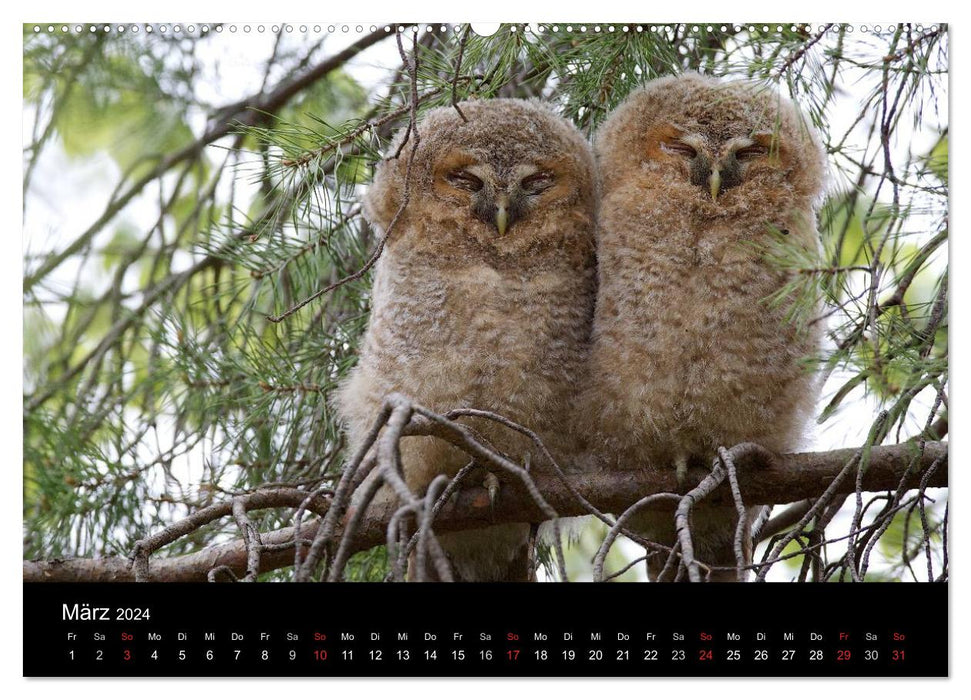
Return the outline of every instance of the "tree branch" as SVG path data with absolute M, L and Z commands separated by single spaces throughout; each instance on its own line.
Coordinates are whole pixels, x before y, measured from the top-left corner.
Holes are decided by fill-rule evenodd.
M 738 486 L 747 504 L 788 503 L 819 496 L 859 450 L 852 448 L 827 452 L 775 456 L 752 453 L 735 458 Z M 602 471 L 570 475 L 569 486 L 538 464 L 531 473 L 545 500 L 561 517 L 587 514 L 586 508 L 571 492 L 571 487 L 603 512 L 623 512 L 635 502 L 649 495 L 679 491 L 674 470 Z M 464 488 L 436 514 L 434 526 L 436 534 L 473 529 L 504 523 L 546 520 L 548 513 L 520 482 L 507 481 L 493 508 L 485 487 Z M 939 465 L 929 476 L 926 486 L 946 487 L 948 482 L 947 442 L 928 442 L 909 477 L 907 471 L 916 456 L 917 445 L 911 442 L 873 448 L 861 484 L 866 491 L 894 490 L 902 483 L 916 488 L 935 462 Z M 192 554 L 150 560 L 150 579 L 173 582 L 207 581 L 208 571 L 225 566 L 239 578 L 245 577 L 250 550 L 242 539 L 211 546 Z M 24 582 L 134 581 L 135 574 L 126 557 L 23 562 Z M 386 542 L 387 526 L 397 508 L 393 503 L 375 502 L 360 521 L 351 549 L 356 553 Z M 263 534 L 260 573 L 293 565 L 294 527 Z M 300 501 L 289 488 L 287 496 L 276 499 L 268 494 L 253 497 L 248 507 L 298 506 Z M 410 423 L 407 434 L 443 435 L 442 425 L 422 421 Z M 733 504 L 732 491 L 724 484 L 706 498 L 706 503 Z M 299 540 L 303 543 L 314 539 L 319 520 L 301 524 Z M 206 516 L 232 517 L 232 500 Z M 703 469 L 689 471 L 689 483 L 695 483 L 707 476 Z M 837 492 L 847 494 L 857 488 L 853 480 L 845 480 Z M 335 528 L 335 538 L 341 538 L 347 516 Z M 172 541 L 168 535 L 152 539 Z

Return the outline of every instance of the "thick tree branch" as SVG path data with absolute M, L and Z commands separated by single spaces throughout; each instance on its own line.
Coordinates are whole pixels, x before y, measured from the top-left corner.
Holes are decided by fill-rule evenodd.
M 754 457 L 750 454 L 736 459 L 738 485 L 747 505 L 793 502 L 819 496 L 859 450 L 853 448 L 828 452 Z M 435 533 L 475 529 L 499 523 L 545 520 L 547 513 L 520 482 L 512 480 L 505 483 L 493 508 L 485 487 L 464 488 L 435 515 Z M 912 442 L 872 448 L 869 464 L 861 480 L 865 491 L 895 490 L 901 483 L 916 488 L 933 463 L 940 463 L 925 486 L 944 487 L 948 484 L 947 442 L 928 442 L 920 459 L 915 462 L 917 444 Z M 653 494 L 679 491 L 675 471 L 642 470 L 571 474 L 569 485 L 603 512 L 623 512 L 636 501 Z M 209 570 L 227 566 L 239 579 L 246 575 L 248 557 L 251 553 L 242 539 L 211 546 L 193 554 L 168 558 L 154 557 L 150 563 L 150 579 L 175 582 L 206 581 Z M 24 561 L 23 581 L 133 581 L 136 575 L 127 558 Z M 586 508 L 559 478 L 537 466 L 532 475 L 548 506 L 564 517 L 587 514 Z M 353 539 L 352 551 L 362 551 L 385 542 L 388 524 L 396 509 L 393 504 L 375 502 L 362 519 Z M 294 527 L 262 534 L 263 551 L 259 571 L 264 572 L 293 565 Z M 276 500 L 266 494 L 252 500 L 250 508 L 296 505 L 298 500 L 289 488 L 287 497 Z M 420 422 L 409 427 L 408 434 L 435 434 L 455 442 L 462 438 L 446 434 L 440 425 Z M 705 502 L 733 504 L 732 492 L 725 484 L 711 494 Z M 301 525 L 300 542 L 309 543 L 316 533 L 318 520 Z M 232 501 L 208 512 L 206 516 L 232 517 Z M 845 480 L 838 493 L 851 494 L 855 488 L 854 480 Z M 695 483 L 707 476 L 703 470 L 689 472 L 689 483 Z M 345 518 L 335 528 L 336 538 L 343 533 Z M 167 530 L 163 540 L 172 541 Z M 913 462 L 913 474 L 906 472 Z

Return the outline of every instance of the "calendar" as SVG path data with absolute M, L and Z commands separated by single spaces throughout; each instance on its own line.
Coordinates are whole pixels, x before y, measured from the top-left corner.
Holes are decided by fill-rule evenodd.
M 214 586 L 199 584 L 36 585 L 25 588 L 25 600 L 32 613 L 25 622 L 25 676 L 473 676 L 694 677 L 699 676 L 928 677 L 948 675 L 946 605 L 946 585 L 807 586 L 793 599 L 786 585 L 716 585 L 702 595 L 676 583 L 650 586 L 589 584 L 535 586 L 468 583 L 454 592 L 445 584 L 391 586 L 379 584 Z M 886 614 L 900 598 L 919 597 L 936 613 L 916 619 Z M 784 601 L 792 611 L 784 618 L 760 616 L 760 609 Z
M 336 22 L 36 22 L 23 24 L 23 674 L 29 677 L 934 678 L 949 676 L 950 511 L 949 506 L 950 298 L 949 199 L 950 33 L 944 22 L 653 22 L 641 15 L 628 22 Z

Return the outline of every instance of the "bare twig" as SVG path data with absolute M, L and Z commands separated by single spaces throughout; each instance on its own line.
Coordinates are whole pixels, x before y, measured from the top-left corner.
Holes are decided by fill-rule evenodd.
M 713 466 L 712 472 L 700 483 L 681 498 L 675 511 L 675 525 L 678 541 L 680 543 L 682 560 L 687 569 L 689 578 L 692 582 L 702 582 L 700 570 L 701 566 L 708 569 L 706 565 L 700 563 L 695 559 L 690 527 L 690 513 L 693 506 L 696 502 L 708 496 L 721 484 L 725 477 L 725 470 L 716 462 Z
M 813 505 L 813 499 L 806 499 L 792 504 L 782 512 L 768 520 L 761 529 L 757 532 L 756 541 L 759 542 L 769 539 L 781 532 L 786 530 L 798 523 Z
M 866 444 L 854 453 L 843 468 L 809 510 L 804 514 L 790 534 L 782 538 L 765 557 L 770 560 L 778 557 L 787 544 L 794 539 L 808 521 L 828 505 L 852 469 L 856 467 L 864 456 L 872 459 L 873 445 L 876 441 L 876 436 L 882 432 L 887 416 L 886 412 L 881 412 L 871 429 Z M 858 494 L 863 487 L 864 470 L 858 470 L 859 477 L 852 492 Z M 768 568 L 764 567 L 758 570 L 757 581 L 763 581 L 768 572 Z
M 436 571 L 438 580 L 448 582 L 452 581 L 451 571 L 446 557 L 432 530 L 432 523 L 435 513 L 434 507 L 443 489 L 447 487 L 450 482 L 446 475 L 439 475 L 429 484 L 424 501 L 421 520 L 418 532 L 419 536 L 416 555 L 418 570 L 418 581 L 426 581 L 425 568 L 425 563 L 429 554 L 432 556 Z
M 746 581 L 748 572 L 745 568 L 749 563 L 748 558 L 745 554 L 745 544 L 743 540 L 746 536 L 752 537 L 748 529 L 750 525 L 740 490 L 733 458 L 729 451 L 722 447 L 718 447 L 718 455 L 727 474 L 738 517 L 734 538 L 733 546 L 738 569 L 737 576 L 739 581 Z
M 259 532 L 247 515 L 246 501 L 244 497 L 235 497 L 232 502 L 232 510 L 234 518 L 243 536 L 243 540 L 247 550 L 247 570 L 242 582 L 254 582 L 259 574 L 261 556 L 263 547 Z
M 670 579 L 670 572 L 676 565 L 679 573 L 683 565 L 683 559 L 681 556 L 681 545 L 680 541 L 676 541 L 675 545 L 671 550 L 662 568 L 657 577 L 657 581 L 666 581 Z M 676 574 L 675 580 L 679 577 Z
M 173 524 L 154 535 L 136 542 L 128 561 L 134 572 L 135 580 L 140 582 L 152 580 L 149 568 L 149 556 L 158 549 L 179 539 L 209 523 L 232 514 L 235 502 L 240 501 L 244 510 L 283 507 L 298 507 L 306 501 L 306 493 L 295 489 L 274 489 L 266 491 L 259 491 L 244 497 L 238 497 L 232 501 L 211 505 Z M 312 507 L 319 512 L 324 512 L 327 504 L 319 501 L 307 504 L 308 508 Z
M 334 531 L 338 519 L 342 514 L 354 490 L 352 485 L 359 471 L 364 471 L 365 457 L 390 416 L 391 406 L 384 404 L 371 429 L 343 471 L 334 494 L 333 503 L 315 537 L 305 562 L 301 562 L 299 547 L 295 555 L 296 581 L 308 581 L 320 558 L 326 545 Z M 299 532 L 303 509 L 303 505 L 296 513 L 295 526 Z M 373 458 L 367 465 L 365 477 L 374 466 Z
M 622 531 L 623 526 L 641 509 L 662 500 L 672 500 L 679 501 L 681 497 L 674 493 L 662 493 L 643 497 L 626 509 L 610 528 L 595 555 L 593 565 L 593 581 L 604 581 L 603 569 L 607 555 L 617 537 Z M 668 549 L 658 544 L 654 549 L 663 551 Z

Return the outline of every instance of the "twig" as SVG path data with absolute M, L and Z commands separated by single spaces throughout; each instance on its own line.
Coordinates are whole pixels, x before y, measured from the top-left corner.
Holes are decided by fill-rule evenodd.
M 935 28 L 924 33 L 912 40 L 902 49 L 883 58 L 884 63 L 891 63 L 901 58 L 905 55 L 909 55 L 917 45 L 923 42 L 937 37 L 946 31 L 947 25 L 942 23 Z
M 767 505 L 761 507 L 752 525 L 751 534 L 753 548 L 760 540 L 762 530 L 765 527 L 769 520 L 773 507 Z
M 866 444 L 856 452 L 813 505 L 803 516 L 790 534 L 780 540 L 766 557 L 767 560 L 776 558 L 807 522 L 826 506 L 837 492 L 840 485 L 853 468 L 858 464 L 865 453 L 872 451 L 872 446 L 875 440 L 875 433 L 879 432 L 878 427 L 884 424 L 888 414 L 884 411 L 880 413 L 872 428 Z M 760 582 L 764 580 L 768 572 L 768 567 L 759 568 L 756 580 Z M 854 492 L 858 491 L 861 484 L 857 484 Z
M 723 447 L 718 447 L 718 454 L 723 467 L 727 473 L 732 494 L 738 516 L 738 520 L 735 531 L 733 546 L 738 569 L 737 576 L 739 581 L 746 581 L 748 571 L 744 568 L 750 563 L 744 551 L 744 537 L 751 534 L 747 532 L 749 524 L 746 512 L 738 482 L 734 461 L 730 452 Z
M 418 532 L 419 536 L 416 555 L 418 576 L 417 581 L 426 581 L 425 564 L 427 557 L 431 553 L 439 581 L 452 582 L 452 577 L 447 558 L 444 553 L 432 530 L 432 523 L 435 513 L 434 507 L 439 497 L 439 492 L 448 486 L 451 481 L 444 475 L 439 475 L 429 484 L 424 501 Z
M 388 558 L 391 562 L 391 581 L 405 581 L 406 577 L 407 562 L 406 548 L 397 546 L 404 534 L 403 530 L 405 518 L 414 515 L 416 508 L 413 504 L 404 504 L 395 511 L 388 523 L 386 530 L 386 546 Z
M 552 523 L 554 534 L 554 548 L 560 573 L 562 580 L 566 580 L 566 567 L 563 553 L 557 511 L 551 508 L 536 486 L 534 481 L 527 471 L 500 454 L 486 447 L 474 439 L 468 427 L 440 416 L 418 405 L 414 405 L 414 411 L 428 419 L 437 426 L 445 431 L 444 435 L 457 440 L 473 458 L 480 459 L 484 464 L 496 467 L 517 476 L 534 502 Z
M 451 88 L 452 88 L 451 96 L 452 106 L 466 124 L 468 121 L 458 104 L 457 95 L 457 86 L 461 68 L 462 60 L 465 48 L 471 32 L 471 26 L 467 26 L 463 34 L 459 47 L 459 51 L 457 59 Z
M 245 498 L 237 497 L 232 500 L 232 510 L 234 518 L 243 536 L 243 540 L 248 552 L 246 575 L 242 578 L 243 582 L 255 582 L 260 569 L 260 560 L 263 547 L 259 532 L 248 517 Z
M 776 74 L 775 79 L 779 81 L 786 71 L 794 65 L 801 57 L 807 53 L 809 49 L 821 40 L 825 34 L 833 25 L 833 23 L 828 23 L 814 36 L 795 52 L 785 61 Z
M 158 549 L 179 539 L 197 530 L 204 525 L 232 514 L 236 500 L 242 501 L 245 510 L 281 507 L 297 507 L 306 501 L 306 493 L 295 489 L 275 489 L 267 491 L 260 491 L 226 502 L 206 507 L 150 536 L 136 542 L 128 560 L 129 566 L 133 568 L 136 581 L 140 582 L 152 580 L 149 570 L 149 556 Z M 314 503 L 308 503 L 307 508 L 311 507 Z M 319 511 L 324 509 L 318 506 Z
M 350 555 L 352 543 L 352 536 L 365 514 L 368 507 L 383 484 L 383 480 L 379 472 L 374 479 L 367 481 L 363 496 L 357 508 L 352 511 L 348 522 L 346 526 L 333 562 L 326 573 L 326 581 L 338 581 L 343 572 L 343 567 Z M 366 463 L 373 467 L 376 461 L 371 457 Z M 307 570 L 310 559 L 309 554 L 304 566 Z M 315 539 L 315 545 L 318 541 L 326 542 L 326 538 Z M 323 527 L 317 529 L 319 534 Z
M 444 506 L 457 490 L 463 480 L 476 469 L 474 461 L 470 462 L 457 472 L 454 477 L 450 480 L 432 507 L 431 518 L 430 524 L 434 523 L 434 519 L 439 514 Z M 406 553 L 410 554 L 417 545 L 420 533 L 416 532 L 412 536 L 406 548 Z
M 665 581 L 669 580 L 671 569 L 677 564 L 679 571 L 683 564 L 683 558 L 680 556 L 681 552 L 681 545 L 680 541 L 676 541 L 674 547 L 672 547 L 666 560 L 664 565 L 661 569 L 656 578 L 657 581 Z
M 613 526 L 609 529 L 594 558 L 593 565 L 593 581 L 598 582 L 604 580 L 603 569 L 606 557 L 609 551 L 624 525 L 641 509 L 660 500 L 671 500 L 680 501 L 680 496 L 673 493 L 662 493 L 643 497 L 628 508 L 619 516 Z
M 484 418 L 498 423 L 528 437 L 539 450 L 541 455 L 545 458 L 545 465 L 551 468 L 561 483 L 573 497 L 585 510 L 585 514 L 592 515 L 611 528 L 615 526 L 615 521 L 609 516 L 602 512 L 576 489 L 545 445 L 541 438 L 533 431 L 518 423 L 493 412 L 469 408 L 453 410 L 444 415 L 450 419 L 464 416 Z M 649 542 L 636 533 L 626 529 L 622 529 L 619 534 L 626 536 L 634 542 L 648 548 L 652 546 L 661 547 L 661 545 Z M 560 538 L 558 532 L 555 537 Z
M 225 574 L 232 582 L 238 582 L 239 580 L 232 568 L 226 565 L 222 565 L 213 568 L 207 572 L 207 580 L 211 583 L 216 583 L 219 574 Z
M 798 523 L 813 505 L 813 499 L 805 499 L 787 507 L 785 510 L 768 520 L 761 529 L 757 531 L 755 541 L 760 542 L 771 538 Z
M 301 562 L 299 546 L 295 555 L 296 581 L 308 581 L 320 558 L 326 545 L 333 533 L 338 519 L 342 514 L 353 492 L 351 487 L 357 473 L 364 465 L 365 457 L 390 416 L 391 406 L 385 403 L 370 430 L 343 471 L 334 494 L 332 504 L 315 536 L 305 562 Z M 295 526 L 299 532 L 303 509 L 303 505 L 296 513 Z M 368 474 L 372 470 L 375 462 L 371 460 L 366 471 Z
M 714 491 L 722 482 L 725 477 L 725 472 L 716 460 L 709 475 L 680 499 L 675 512 L 675 527 L 678 540 L 681 546 L 681 552 L 682 560 L 687 570 L 689 578 L 692 582 L 702 582 L 702 577 L 699 569 L 703 566 L 707 571 L 709 567 L 700 563 L 695 559 L 692 539 L 690 529 L 690 512 L 695 502 L 704 498 Z
M 402 200 L 397 210 L 373 251 L 363 266 L 355 272 L 322 289 L 287 309 L 284 313 L 274 316 L 267 316 L 268 321 L 279 323 L 330 291 L 363 277 L 379 259 L 389 238 L 410 200 L 412 180 L 412 167 L 420 140 L 417 125 L 417 108 L 419 101 L 417 90 L 417 71 L 418 67 L 417 50 L 417 39 L 415 39 L 415 51 L 410 67 L 411 94 L 410 117 L 405 140 L 409 134 L 414 134 L 411 151 L 407 162 Z M 400 32 L 396 34 L 398 47 L 404 61 L 408 63 L 401 41 Z
M 618 578 L 638 564 L 647 560 L 654 555 L 648 554 L 634 559 L 617 571 L 605 576 L 603 580 L 606 582 Z
M 585 509 L 610 527 L 614 526 L 614 521 L 610 517 L 603 513 L 579 492 L 573 486 L 570 481 L 537 433 L 518 423 L 496 413 L 477 409 L 455 409 L 445 414 L 447 418 L 452 419 L 463 416 L 484 418 L 501 424 L 529 438 L 538 449 L 546 461 L 546 465 L 552 468 L 554 473 L 571 494 Z

